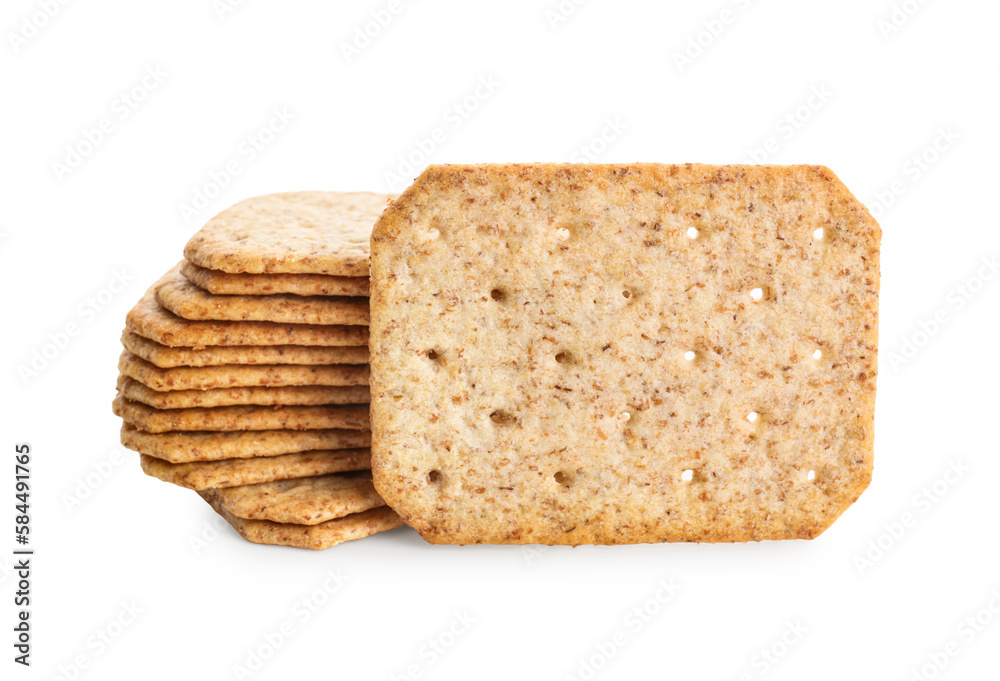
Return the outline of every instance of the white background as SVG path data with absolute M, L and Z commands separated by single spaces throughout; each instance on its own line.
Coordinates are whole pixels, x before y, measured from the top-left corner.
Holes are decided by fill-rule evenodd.
M 0 51 L 0 261 L 4 348 L 2 512 L 0 676 L 5 679 L 231 679 L 269 634 L 289 623 L 293 632 L 249 679 L 403 678 L 468 678 L 841 679 L 993 678 L 1000 666 L 1000 598 L 997 488 L 1000 279 L 981 263 L 1000 254 L 996 209 L 1000 56 L 997 2 L 901 2 L 892 26 L 893 1 L 564 2 L 565 20 L 553 22 L 559 1 L 484 3 L 438 0 L 402 1 L 386 27 L 348 59 L 344 49 L 389 2 L 244 2 L 221 16 L 211 0 L 163 3 L 71 2 L 44 18 L 39 1 L 4 2 Z M 212 214 L 251 194 L 304 189 L 393 191 L 392 172 L 411 178 L 427 162 L 601 161 L 821 163 L 830 166 L 873 212 L 884 227 L 875 478 L 858 503 L 817 540 L 758 544 L 556 548 L 430 546 L 406 528 L 318 553 L 252 545 L 216 524 L 210 508 L 194 494 L 142 475 L 134 454 L 121 449 L 111 408 L 124 314 L 152 281 L 179 259 L 186 239 Z M 33 447 L 33 667 L 12 664 L 13 446 L 20 441 Z M 277 107 L 295 116 L 253 159 L 239 146 L 266 125 Z M 24 378 L 22 368 L 71 322 L 79 331 L 36 375 Z M 82 159 L 67 158 L 106 117 L 109 131 Z M 215 191 L 207 185 L 232 160 L 242 171 Z M 300 600 L 318 590 L 324 603 L 304 621 Z M 331 596 L 322 590 L 329 570 L 347 579 Z M 130 283 L 114 294 L 103 289 L 122 270 Z M 215 197 L 185 217 L 199 189 Z M 109 628 L 133 601 L 141 613 Z M 973 637 L 963 620 L 978 615 L 985 624 Z M 400 169 L 401 157 L 414 154 L 416 169 Z M 665 604 L 661 581 L 679 588 Z M 102 648 L 100 630 L 117 635 Z M 129 109 L 122 95 L 143 99 Z

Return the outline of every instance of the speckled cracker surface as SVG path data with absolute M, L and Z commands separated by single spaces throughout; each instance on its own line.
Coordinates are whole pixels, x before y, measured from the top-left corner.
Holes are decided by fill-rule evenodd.
M 196 348 L 188 347 L 168 347 L 125 330 L 121 338 L 123 346 L 133 354 L 161 368 L 171 368 L 181 366 L 215 366 L 235 364 L 286 364 L 309 365 L 344 364 L 366 364 L 368 360 L 368 346 L 303 346 L 289 345 L 267 346 L 216 346 Z
M 186 432 L 148 433 L 140 431 L 124 423 L 121 429 L 121 444 L 137 452 L 173 463 L 266 457 L 316 450 L 331 450 L 366 447 L 371 445 L 371 431 L 331 429 L 333 430 L 214 432 Z
M 125 350 L 120 357 L 118 369 L 121 373 L 155 390 L 166 391 L 172 390 L 213 389 L 232 387 L 271 386 L 341 386 L 364 385 L 368 383 L 369 365 L 330 365 L 320 366 L 298 365 L 239 365 L 160 368 L 140 358 Z
M 286 405 L 307 406 L 350 404 L 367 404 L 370 400 L 370 394 L 367 386 L 309 386 L 239 387 L 204 390 L 174 390 L 162 391 L 154 390 L 133 379 L 120 375 L 117 388 L 127 399 L 159 409 L 183 409 L 199 407 L 216 407 L 245 405 L 278 406 Z
M 213 490 L 208 494 L 234 516 L 254 520 L 269 520 L 274 522 L 313 525 L 385 505 L 372 484 L 370 473 L 364 474 L 336 474 L 306 478 L 285 480 Z
M 280 523 L 264 520 L 246 520 L 229 513 L 211 494 L 211 490 L 198 492 L 244 539 L 254 543 L 318 550 L 327 548 L 348 541 L 359 539 L 402 526 L 402 521 L 396 513 L 386 506 L 332 520 L 316 525 Z
M 880 228 L 829 169 L 813 166 L 634 165 L 432 166 L 386 212 L 375 227 L 372 244 L 371 376 L 374 480 L 379 493 L 427 540 L 439 543 L 624 543 L 670 541 L 737 541 L 816 537 L 864 491 L 871 477 L 876 372 Z
M 113 400 L 113 412 L 127 423 L 142 431 L 153 433 L 161 433 L 179 431 L 236 431 L 341 429 L 370 430 L 368 405 L 280 406 L 235 406 L 200 408 L 159 409 L 137 402 L 132 401 L 119 394 Z
M 254 295 L 291 294 L 303 296 L 369 296 L 369 281 L 368 276 L 348 277 L 308 274 L 236 274 L 207 269 L 186 261 L 182 264 L 181 271 L 190 282 L 211 293 L 219 295 Z
M 302 273 L 357 277 L 368 276 L 369 239 L 374 224 L 392 195 L 363 192 L 351 193 L 308 191 L 276 194 L 250 198 L 230 207 L 213 218 L 189 240 L 184 252 L 187 259 L 200 267 L 232 273 Z
M 325 475 L 338 472 L 370 469 L 370 450 L 358 448 L 330 451 L 310 451 L 267 457 L 184 463 L 171 463 L 144 454 L 140 456 L 141 467 L 146 474 L 182 487 L 197 490 L 232 487 L 286 479 Z
M 128 314 L 126 318 L 126 329 L 135 334 L 171 347 L 286 345 L 313 346 L 358 346 L 368 344 L 368 328 L 364 326 L 281 324 L 272 322 L 198 321 L 185 320 L 164 309 L 156 300 L 156 291 L 160 286 L 184 277 L 176 266 L 150 287 Z
M 249 321 L 317 325 L 368 325 L 368 297 L 321 296 L 308 297 L 286 294 L 278 294 L 258 296 L 232 295 L 217 295 L 205 292 L 181 276 L 162 284 L 156 291 L 157 301 L 167 310 L 182 318 L 193 321 Z

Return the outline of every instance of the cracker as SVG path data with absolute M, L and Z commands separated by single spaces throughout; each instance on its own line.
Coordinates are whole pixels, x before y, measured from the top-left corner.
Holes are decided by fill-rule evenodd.
M 290 345 L 303 346 L 359 346 L 368 344 L 368 328 L 364 326 L 333 326 L 294 324 L 281 324 L 269 322 L 197 321 L 185 320 L 164 309 L 156 300 L 156 288 L 183 276 L 176 266 L 149 288 L 144 295 L 126 316 L 126 328 L 135 334 L 171 347 Z
M 124 350 L 121 356 L 118 367 L 121 373 L 155 390 L 167 391 L 174 390 L 209 389 L 249 386 L 301 386 L 314 385 L 337 386 L 367 385 L 369 369 L 367 365 L 334 365 L 320 366 L 298 365 L 228 365 L 224 366 L 160 368 Z
M 266 457 L 317 450 L 332 450 L 369 447 L 371 442 L 370 432 L 358 430 L 254 431 L 236 432 L 176 432 L 157 434 L 142 432 L 127 424 L 123 424 L 121 431 L 121 441 L 124 446 L 138 452 L 173 463 Z
M 141 468 L 146 474 L 182 487 L 197 490 L 232 487 L 288 479 L 324 475 L 338 472 L 370 469 L 370 450 L 361 448 L 329 451 L 309 451 L 268 457 L 173 464 L 145 454 L 140 455 Z
M 254 364 L 287 364 L 310 365 L 347 364 L 366 364 L 368 360 L 368 348 L 364 346 L 335 346 L 331 347 L 283 345 L 275 346 L 242 346 L 193 348 L 187 347 L 170 347 L 142 337 L 127 330 L 121 336 L 122 345 L 133 354 L 161 368 L 171 368 L 181 366 L 208 366 Z
M 375 490 L 369 472 L 365 474 L 334 474 L 315 477 L 285 480 L 221 489 L 210 490 L 205 496 L 215 500 L 233 516 L 251 520 L 268 520 L 274 522 L 313 525 L 386 505 Z
M 440 543 L 625 543 L 670 541 L 736 541 L 816 537 L 867 488 L 872 471 L 876 372 L 880 228 L 829 169 L 813 166 L 631 165 L 432 166 L 384 214 L 373 233 L 371 330 L 373 470 L 376 489 L 428 541 Z
M 267 195 L 247 199 L 219 213 L 189 240 L 184 252 L 189 261 L 204 268 L 232 273 L 299 273 L 359 277 L 368 276 L 369 239 L 372 227 L 392 196 L 384 194 L 307 191 Z
M 139 430 L 151 433 L 161 433 L 179 431 L 240 431 L 341 429 L 370 430 L 368 405 L 298 406 L 237 406 L 162 410 L 128 400 L 120 394 L 113 401 L 113 410 L 116 415 Z
M 277 523 L 265 520 L 248 520 L 236 517 L 224 509 L 220 503 L 209 496 L 209 491 L 200 491 L 200 495 L 245 539 L 253 543 L 319 550 L 351 540 L 359 539 L 402 526 L 404 522 L 389 507 L 384 506 L 315 525 Z
M 369 403 L 370 398 L 368 386 L 289 386 L 267 387 L 241 387 L 206 390 L 186 390 L 160 391 L 154 390 L 133 379 L 119 375 L 118 389 L 127 399 L 159 409 L 182 409 L 200 407 L 217 407 L 247 405 L 274 406 L 309 406 Z
M 311 274 L 260 274 L 230 273 L 207 269 L 184 260 L 181 270 L 185 277 L 196 286 L 216 295 L 255 295 L 292 294 L 302 296 L 369 296 L 369 280 L 367 276 L 345 277 Z
M 254 296 L 230 295 L 216 295 L 203 291 L 182 276 L 159 287 L 156 294 L 157 301 L 167 310 L 182 318 L 194 321 L 208 320 L 219 321 L 246 321 L 322 325 L 368 325 L 368 297 L 319 296 L 307 297 L 285 294 Z

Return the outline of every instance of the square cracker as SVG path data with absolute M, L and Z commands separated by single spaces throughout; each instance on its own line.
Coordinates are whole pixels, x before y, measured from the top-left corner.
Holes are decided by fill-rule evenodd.
M 370 469 L 370 449 L 353 449 L 298 452 L 276 456 L 174 464 L 145 454 L 140 455 L 141 468 L 146 474 L 182 487 L 197 490 L 232 487 L 288 479 L 316 476 L 339 472 Z
M 177 316 L 163 308 L 156 300 L 156 291 L 162 286 L 182 276 L 176 266 L 150 287 L 126 316 L 126 329 L 137 335 L 171 347 L 290 345 L 305 346 L 358 346 L 368 344 L 368 328 L 364 326 L 289 324 L 269 322 L 223 321 L 190 321 Z
M 187 259 L 200 267 L 232 273 L 300 273 L 358 277 L 368 276 L 369 239 L 373 225 L 392 197 L 386 194 L 307 191 L 253 197 L 236 204 L 212 218 L 188 243 L 184 252 Z
M 365 365 L 327 365 L 321 366 L 299 365 L 230 365 L 220 366 L 160 368 L 124 350 L 120 357 L 118 369 L 121 373 L 155 390 L 166 391 L 173 390 L 212 389 L 249 386 L 341 386 L 364 385 L 368 383 L 369 366 Z
M 119 375 L 117 388 L 125 398 L 159 409 L 182 409 L 200 407 L 218 407 L 247 405 L 274 406 L 308 406 L 354 404 L 367 404 L 370 400 L 368 386 L 315 386 L 239 387 L 204 390 L 183 390 L 161 391 L 154 390 L 133 379 Z
M 371 447 L 371 431 L 334 429 L 296 431 L 190 432 L 147 433 L 140 431 L 126 423 L 121 427 L 121 444 L 134 451 L 172 463 L 182 463 L 277 456 L 292 453 L 319 450 L 332 450 Z
M 349 277 L 309 274 L 261 274 L 229 273 L 200 267 L 188 261 L 183 261 L 181 271 L 188 280 L 200 288 L 217 295 L 254 295 L 291 294 L 303 296 L 369 296 L 369 280 L 367 276 Z
M 139 430 L 150 433 L 160 433 L 180 431 L 239 431 L 341 429 L 370 430 L 368 405 L 278 406 L 232 406 L 203 408 L 159 409 L 137 402 L 132 402 L 119 393 L 112 404 L 114 413 L 126 422 Z
M 193 321 L 246 321 L 322 325 L 368 325 L 369 314 L 367 297 L 326 296 L 300 296 L 288 294 L 258 295 L 215 295 L 198 288 L 181 274 L 161 285 L 156 292 L 157 301 L 165 308 L 179 317 Z
M 169 347 L 124 330 L 121 339 L 123 346 L 133 354 L 160 368 L 171 368 L 181 366 L 201 366 L 277 364 L 314 365 L 341 364 L 368 364 L 368 346 L 303 346 L 289 345 L 267 346 L 234 346 L 226 347 L 214 346 L 197 348 L 189 347 Z
M 306 525 L 274 522 L 265 520 L 246 520 L 232 515 L 216 500 L 211 497 L 210 490 L 198 492 L 244 539 L 253 543 L 319 550 L 348 541 L 359 539 L 402 526 L 403 522 L 393 510 L 386 506 L 332 520 L 316 525 Z
M 427 540 L 440 543 L 624 543 L 670 541 L 736 541 L 817 537 L 856 499 L 870 482 L 873 455 L 880 228 L 829 169 L 813 166 L 542 165 L 432 166 L 384 213 L 373 234 L 371 357 L 373 472 L 377 491 Z
M 218 501 L 223 508 L 236 517 L 252 520 L 268 520 L 274 522 L 313 525 L 386 505 L 374 489 L 369 472 L 365 473 L 334 474 L 314 477 L 283 480 L 207 491 L 203 496 Z

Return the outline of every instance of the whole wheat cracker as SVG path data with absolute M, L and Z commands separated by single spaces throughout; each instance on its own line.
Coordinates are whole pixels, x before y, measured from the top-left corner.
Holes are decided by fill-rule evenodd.
M 113 412 L 126 422 L 139 430 L 150 433 L 161 433 L 179 431 L 241 431 L 343 429 L 370 430 L 368 405 L 280 406 L 238 406 L 158 410 L 142 403 L 130 401 L 120 394 L 113 401 Z
M 389 507 L 384 506 L 315 525 L 277 523 L 265 520 L 248 520 L 236 517 L 224 509 L 219 502 L 209 496 L 210 490 L 197 492 L 245 539 L 254 543 L 318 550 L 327 548 L 348 541 L 359 539 L 402 526 L 404 522 Z
M 288 364 L 311 365 L 344 364 L 365 364 L 368 360 L 368 346 L 307 346 L 285 345 L 274 346 L 184 347 L 169 347 L 124 330 L 121 339 L 123 346 L 133 354 L 161 368 L 170 368 L 182 366 L 207 366 L 257 364 Z
M 268 520 L 274 522 L 313 525 L 385 505 L 375 490 L 369 473 L 334 474 L 315 477 L 292 479 L 212 490 L 205 495 L 217 501 L 231 514 L 240 518 L 254 520 Z
M 166 309 L 182 318 L 194 321 L 210 320 L 215 321 L 246 321 L 322 325 L 368 325 L 368 297 L 321 296 L 306 297 L 288 294 L 279 294 L 255 296 L 233 295 L 214 295 L 199 288 L 183 277 L 159 286 L 156 293 L 157 301 Z
M 314 274 L 263 274 L 229 273 L 200 267 L 188 261 L 184 261 L 180 270 L 188 280 L 200 288 L 217 295 L 253 295 L 292 294 L 302 296 L 369 296 L 369 280 L 367 276 L 345 277 Z
M 242 346 L 277 346 L 281 345 L 312 346 L 359 346 L 368 344 L 368 328 L 364 326 L 336 326 L 293 324 L 280 324 L 271 322 L 195 321 L 185 320 L 164 309 L 156 300 L 156 290 L 161 286 L 183 277 L 178 267 L 174 267 L 149 288 L 126 316 L 126 329 L 138 335 L 170 347 Z
M 370 469 L 370 449 L 355 449 L 308 451 L 268 457 L 185 463 L 172 463 L 144 454 L 140 455 L 141 468 L 146 474 L 166 482 L 190 489 L 198 490 L 233 487 L 294 478 L 302 478 L 340 472 Z
M 173 463 L 266 457 L 317 450 L 334 450 L 367 447 L 372 443 L 370 431 L 355 430 L 257 431 L 229 432 L 173 432 L 158 434 L 142 432 L 127 424 L 123 424 L 121 431 L 121 444 L 134 451 Z
M 370 401 L 368 386 L 287 386 L 265 387 L 240 387 L 203 390 L 182 390 L 160 391 L 154 390 L 133 379 L 119 375 L 117 388 L 127 399 L 159 409 L 183 409 L 199 407 L 216 407 L 249 405 L 272 406 L 307 406 L 357 404 L 365 404 Z
M 224 366 L 159 368 L 125 350 L 120 357 L 118 369 L 121 373 L 153 389 L 162 391 L 259 386 L 306 386 L 313 385 L 336 386 L 366 385 L 368 381 L 369 367 L 365 365 L 333 365 L 319 366 L 297 365 L 228 365 Z
M 828 168 L 810 166 L 539 165 L 431 166 L 384 214 L 373 233 L 371 309 L 373 472 L 377 491 L 428 541 L 442 543 L 626 543 L 664 541 L 735 541 L 816 537 L 864 491 L 871 477 L 877 346 L 880 227 Z
M 308 191 L 275 194 L 250 198 L 234 205 L 212 218 L 187 244 L 184 253 L 189 262 L 204 268 L 232 273 L 299 273 L 359 277 L 368 276 L 369 239 L 372 227 L 392 195 L 362 192 L 350 193 Z

